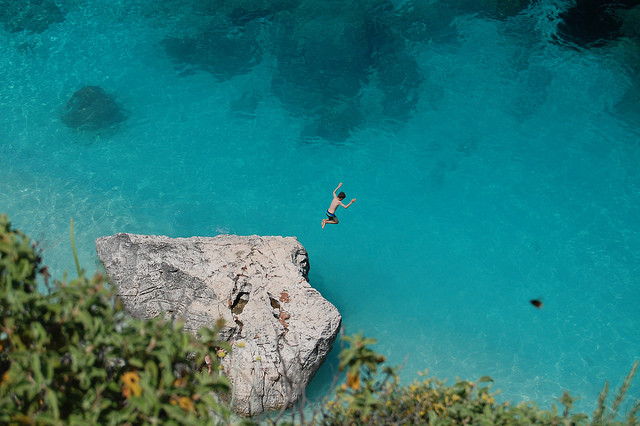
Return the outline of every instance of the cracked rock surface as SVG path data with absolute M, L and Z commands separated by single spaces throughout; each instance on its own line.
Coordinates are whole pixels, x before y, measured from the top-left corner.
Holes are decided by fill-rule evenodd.
M 233 352 L 222 359 L 224 369 L 235 390 L 234 410 L 245 416 L 292 406 L 298 400 L 331 349 L 340 328 L 341 317 L 337 309 L 308 283 L 309 260 L 307 252 L 295 237 L 221 235 L 214 237 L 173 238 L 122 233 L 96 239 L 97 252 L 127 311 L 135 318 L 146 319 L 165 313 L 172 318 L 182 317 L 185 321 L 185 329 L 195 334 L 201 326 L 212 326 L 220 317 L 226 322 L 221 336 L 233 345 Z M 242 341 L 245 346 L 241 348 L 236 345 Z

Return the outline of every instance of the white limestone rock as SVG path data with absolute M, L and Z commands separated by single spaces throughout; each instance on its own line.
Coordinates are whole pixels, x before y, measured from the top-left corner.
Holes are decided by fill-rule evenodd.
M 222 360 L 225 372 L 231 381 L 235 392 L 234 411 L 244 415 L 252 415 L 293 405 L 324 361 L 339 331 L 342 318 L 336 308 L 308 283 L 309 260 L 306 250 L 294 237 L 221 235 L 214 237 L 171 238 L 120 233 L 95 240 L 97 252 L 127 311 L 135 318 L 147 319 L 165 312 L 174 318 L 183 316 L 186 330 L 195 333 L 203 326 L 212 326 L 220 317 L 226 322 L 222 337 L 233 344 L 233 352 Z M 237 347 L 238 342 L 244 342 L 245 348 Z

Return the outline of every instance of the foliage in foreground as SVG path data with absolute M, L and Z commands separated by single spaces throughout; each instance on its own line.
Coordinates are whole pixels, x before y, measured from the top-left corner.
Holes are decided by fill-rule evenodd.
M 230 410 L 218 401 L 214 394 L 229 391 L 228 379 L 217 372 L 218 362 L 214 360 L 214 374 L 199 373 L 196 366 L 202 365 L 205 355 L 221 348 L 230 350 L 227 343 L 218 340 L 217 329 L 201 329 L 199 339 L 182 331 L 182 324 L 158 319 L 139 321 L 127 318 L 104 277 L 98 274 L 89 279 L 79 267 L 74 249 L 79 278 L 49 284 L 49 275 L 32 241 L 20 231 L 12 229 L 7 215 L 0 215 L 0 424 L 184 424 L 201 425 L 229 419 Z M 36 290 L 38 277 L 44 280 L 49 291 L 46 295 Z
M 0 216 L 0 424 L 130 424 L 177 424 L 186 425 L 229 424 L 232 420 L 231 410 L 215 396 L 229 391 L 229 380 L 217 373 L 218 361 L 213 359 L 214 375 L 198 371 L 206 354 L 231 349 L 227 343 L 218 340 L 217 329 L 202 329 L 198 340 L 183 331 L 180 324 L 161 320 L 138 321 L 127 318 L 104 277 L 98 274 L 89 280 L 79 266 L 74 248 L 78 279 L 49 284 L 49 276 L 32 242 L 26 235 L 12 228 L 6 215 Z M 639 424 L 640 400 L 635 401 L 623 421 L 617 420 L 632 379 L 638 367 L 636 362 L 609 406 L 606 402 L 609 391 L 607 383 L 597 400 L 597 408 L 590 419 L 584 413 L 571 413 L 574 399 L 566 392 L 560 400 L 561 413 L 555 405 L 549 410 L 540 409 L 532 402 L 516 404 L 497 403 L 491 389 L 491 379 L 485 376 L 476 382 L 458 381 L 451 387 L 434 378 L 417 379 L 409 386 L 399 385 L 398 369 L 385 366 L 385 358 L 369 348 L 376 341 L 358 334 L 342 338 L 350 345 L 341 351 L 339 369 L 346 374 L 345 381 L 335 392 L 333 400 L 326 403 L 307 422 L 303 415 L 290 423 L 329 425 L 633 425 Z M 49 291 L 44 295 L 37 291 L 37 277 L 44 280 Z M 268 423 L 285 424 L 280 415 Z
M 608 383 L 599 396 L 597 408 L 590 420 L 585 413 L 571 413 L 574 400 L 566 391 L 559 401 L 563 408 L 561 413 L 554 404 L 550 410 L 542 410 L 533 402 L 524 402 L 513 406 L 509 402 L 497 403 L 491 389 L 492 378 L 484 377 L 475 382 L 457 380 L 452 387 L 434 378 L 417 379 L 410 385 L 400 387 L 396 368 L 383 367 L 382 377 L 378 379 L 376 373 L 385 361 L 384 357 L 371 350 L 369 346 L 377 341 L 357 335 L 345 338 L 351 346 L 341 352 L 339 369 L 346 372 L 346 382 L 337 390 L 335 399 L 326 404 L 317 422 L 328 425 L 489 425 L 639 425 L 640 421 L 637 416 L 640 409 L 640 400 L 636 400 L 623 421 L 616 420 L 632 379 L 638 367 L 637 360 L 615 396 L 610 407 L 605 406 L 608 395 Z

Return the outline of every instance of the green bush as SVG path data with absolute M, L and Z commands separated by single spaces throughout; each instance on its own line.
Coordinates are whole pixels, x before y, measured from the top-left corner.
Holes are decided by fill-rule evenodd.
M 336 390 L 335 398 L 324 406 L 322 411 L 313 422 L 328 425 L 529 425 L 640 425 L 637 415 L 640 408 L 640 400 L 636 401 L 631 410 L 627 413 L 625 421 L 616 421 L 621 404 L 624 400 L 631 381 L 638 367 L 637 360 L 616 395 L 610 407 L 605 406 L 609 388 L 606 384 L 598 400 L 597 408 L 591 419 L 584 413 L 571 413 L 574 400 L 567 391 L 559 400 L 564 409 L 560 413 L 554 404 L 550 410 L 542 410 L 533 402 L 523 402 L 513 406 L 509 402 L 497 403 L 491 389 L 492 379 L 486 376 L 475 382 L 457 380 L 452 387 L 434 378 L 417 379 L 409 386 L 400 386 L 396 369 L 384 367 L 382 377 L 376 377 L 377 370 L 385 362 L 384 357 L 367 348 L 376 340 L 364 338 L 361 334 L 344 338 L 351 344 L 340 353 L 339 369 L 346 372 L 345 383 Z
M 78 265 L 78 278 L 52 283 L 33 242 L 21 232 L 13 229 L 6 214 L 0 216 L 0 424 L 92 424 L 185 424 L 200 425 L 228 421 L 231 414 L 225 405 L 219 403 L 215 395 L 229 391 L 229 381 L 218 372 L 218 362 L 214 360 L 214 374 L 199 372 L 197 366 L 202 365 L 205 355 L 220 349 L 231 350 L 227 343 L 218 340 L 217 328 L 200 330 L 200 339 L 182 331 L 181 323 L 160 320 L 138 321 L 127 317 L 104 276 L 97 274 L 88 279 Z M 36 291 L 40 276 L 49 291 L 45 294 Z

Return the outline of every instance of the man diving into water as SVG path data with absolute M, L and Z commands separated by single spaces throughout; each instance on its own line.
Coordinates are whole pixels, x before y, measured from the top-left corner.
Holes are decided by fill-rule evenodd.
M 340 182 L 338 186 L 333 192 L 333 199 L 326 213 L 328 219 L 322 219 L 322 228 L 324 228 L 326 224 L 338 224 L 339 222 L 337 217 L 335 213 L 338 207 L 341 206 L 347 208 L 357 200 L 354 198 L 346 205 L 341 202 L 346 196 L 344 192 L 340 192 L 340 193 L 336 195 L 336 191 L 343 185 Z

